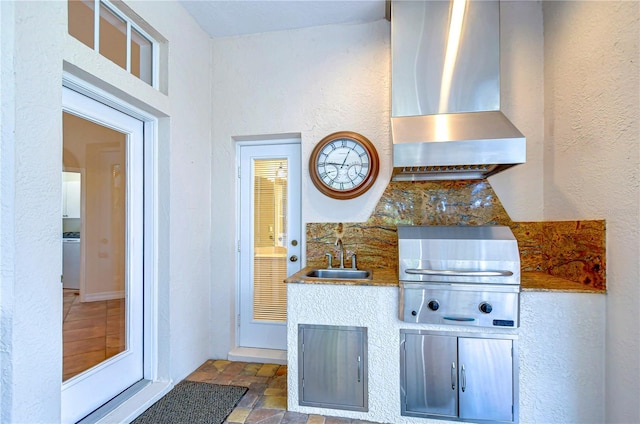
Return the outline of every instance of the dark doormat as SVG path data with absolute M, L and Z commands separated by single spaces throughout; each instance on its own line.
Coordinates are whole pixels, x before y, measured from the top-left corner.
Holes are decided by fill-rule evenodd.
M 178 423 L 208 424 L 222 424 L 248 389 L 244 387 L 189 381 L 182 381 L 132 422 L 136 424 Z

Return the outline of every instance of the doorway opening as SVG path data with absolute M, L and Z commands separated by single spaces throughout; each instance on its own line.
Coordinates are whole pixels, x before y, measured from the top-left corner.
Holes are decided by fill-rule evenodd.
M 237 348 L 268 350 L 286 352 L 286 287 L 283 281 L 286 277 L 300 270 L 302 246 L 301 239 L 301 208 L 300 199 L 301 173 L 300 138 L 283 139 L 238 143 L 239 206 L 238 229 L 239 250 L 238 254 L 237 321 Z

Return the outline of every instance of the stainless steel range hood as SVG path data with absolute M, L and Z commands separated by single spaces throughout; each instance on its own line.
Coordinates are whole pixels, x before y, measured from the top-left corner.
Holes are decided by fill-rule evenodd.
M 393 180 L 481 179 L 526 161 L 526 139 L 500 110 L 499 1 L 406 1 L 392 2 L 392 94 Z

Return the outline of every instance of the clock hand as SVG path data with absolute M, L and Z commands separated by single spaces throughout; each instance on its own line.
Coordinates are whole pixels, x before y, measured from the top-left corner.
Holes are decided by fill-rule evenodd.
M 343 168 L 345 164 L 350 152 L 353 149 L 349 149 L 346 154 L 342 164 L 341 167 L 342 168 Z

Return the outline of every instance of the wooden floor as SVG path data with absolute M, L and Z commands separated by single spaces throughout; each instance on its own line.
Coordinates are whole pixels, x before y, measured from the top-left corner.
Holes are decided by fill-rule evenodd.
M 92 367 L 124 350 L 125 346 L 125 316 L 124 299 L 120 299 L 82 303 L 79 299 L 78 290 L 63 289 L 63 382 L 68 379 Z

